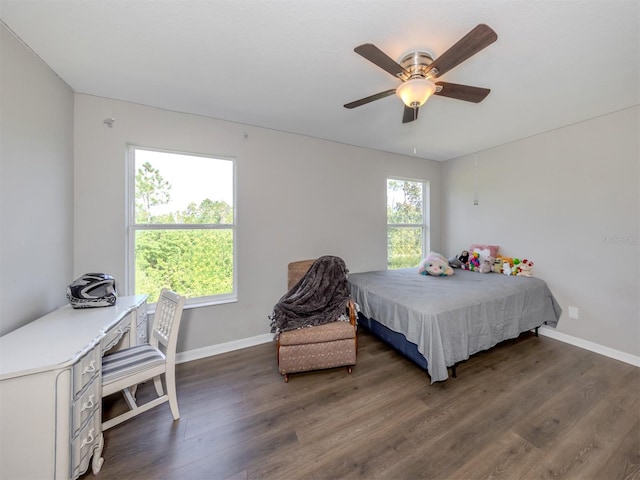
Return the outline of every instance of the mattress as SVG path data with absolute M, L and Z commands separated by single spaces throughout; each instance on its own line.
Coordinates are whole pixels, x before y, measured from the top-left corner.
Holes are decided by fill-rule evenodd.
M 351 292 L 363 315 L 380 323 L 392 331 L 402 334 L 425 358 L 431 383 L 448 379 L 448 368 L 476 353 L 488 349 L 502 341 L 517 337 L 520 333 L 543 325 L 556 326 L 562 310 L 545 282 L 541 278 L 512 276 L 495 273 L 484 274 L 457 269 L 454 275 L 443 277 L 419 275 L 416 268 L 377 271 L 349 274 L 349 281 Z

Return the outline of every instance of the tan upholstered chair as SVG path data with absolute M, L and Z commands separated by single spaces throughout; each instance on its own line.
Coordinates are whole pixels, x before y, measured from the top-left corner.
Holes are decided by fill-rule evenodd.
M 282 332 L 277 337 L 277 354 L 279 370 L 287 383 L 291 373 L 346 366 L 350 374 L 352 370 L 352 366 L 356 364 L 357 338 L 356 312 L 354 302 L 350 299 L 348 307 L 349 321 L 334 321 L 326 324 Z M 313 264 L 315 260 L 305 260 L 290 263 L 288 267 L 288 286 L 289 290 L 300 280 Z

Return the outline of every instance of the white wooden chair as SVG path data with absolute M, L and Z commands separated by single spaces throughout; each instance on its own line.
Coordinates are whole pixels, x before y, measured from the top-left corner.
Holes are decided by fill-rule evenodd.
M 130 410 L 104 422 L 101 427 L 103 431 L 163 403 L 168 401 L 174 420 L 180 419 L 176 393 L 175 370 L 176 345 L 183 308 L 187 298 L 167 289 L 163 289 L 157 302 L 151 335 L 149 343 L 126 348 L 104 356 L 102 362 L 102 398 L 122 390 Z M 158 397 L 142 405 L 137 405 L 135 397 L 135 389 L 137 385 L 150 379 L 154 380 L 154 386 Z M 167 393 L 164 393 L 161 378 L 164 373 Z

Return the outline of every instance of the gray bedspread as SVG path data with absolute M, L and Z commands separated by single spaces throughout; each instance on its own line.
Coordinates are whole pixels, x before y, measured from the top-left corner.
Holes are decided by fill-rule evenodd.
M 392 330 L 403 334 L 408 340 L 416 345 L 427 361 L 431 382 L 446 380 L 448 376 L 447 368 L 477 352 L 488 349 L 505 339 L 516 338 L 520 333 L 545 324 L 556 327 L 562 310 L 543 280 L 533 277 L 522 277 L 491 273 L 485 274 L 457 269 L 454 275 L 446 277 L 423 276 L 417 273 L 417 268 L 349 274 L 349 283 L 352 295 L 364 315 L 381 323 Z

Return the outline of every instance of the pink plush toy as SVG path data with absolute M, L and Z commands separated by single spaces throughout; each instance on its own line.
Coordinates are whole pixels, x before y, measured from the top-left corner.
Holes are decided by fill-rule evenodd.
M 418 273 L 423 275 L 442 276 L 446 276 L 453 275 L 454 271 L 444 256 L 435 252 L 430 252 L 429 255 L 422 260 L 418 268 Z

